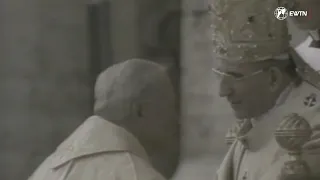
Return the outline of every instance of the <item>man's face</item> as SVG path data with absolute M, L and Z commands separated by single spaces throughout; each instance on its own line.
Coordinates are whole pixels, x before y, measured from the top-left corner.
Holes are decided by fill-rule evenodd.
M 294 22 L 299 28 L 307 30 L 313 30 L 320 29 L 320 1 L 318 0 L 294 0 L 293 2 L 294 4 L 292 8 L 291 7 L 292 10 L 303 11 L 307 11 L 308 14 L 307 17 L 306 17 L 301 16 L 293 17 L 292 18 Z
M 267 69 L 265 69 L 260 66 L 255 65 L 255 63 L 245 63 L 237 65 L 223 65 L 217 70 L 226 74 L 221 77 L 220 88 L 220 96 L 226 98 L 234 111 L 237 118 L 247 118 L 256 117 L 261 115 L 269 110 L 272 106 L 275 100 L 274 93 L 271 89 L 270 83 L 271 81 L 270 74 Z

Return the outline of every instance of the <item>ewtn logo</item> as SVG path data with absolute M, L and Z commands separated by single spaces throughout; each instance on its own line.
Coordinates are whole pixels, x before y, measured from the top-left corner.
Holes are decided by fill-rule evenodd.
M 289 11 L 284 7 L 279 7 L 275 9 L 274 13 L 275 17 L 279 20 L 284 20 L 289 16 L 302 17 L 306 17 L 308 15 L 307 11 Z

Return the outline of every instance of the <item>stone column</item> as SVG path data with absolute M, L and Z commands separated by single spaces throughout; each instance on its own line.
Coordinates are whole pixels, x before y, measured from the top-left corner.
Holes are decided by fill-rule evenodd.
M 116 0 L 111 2 L 111 14 L 112 18 L 111 23 L 112 45 L 114 62 L 117 62 L 127 60 L 127 59 L 140 57 L 141 53 L 141 49 L 139 37 L 138 16 L 139 16 L 138 9 L 139 11 L 138 0 Z
M 230 109 L 225 100 L 218 97 L 218 84 L 211 70 L 213 66 L 214 57 L 212 51 L 209 28 L 210 22 L 206 13 L 208 6 L 208 2 L 195 0 L 183 0 L 183 8 L 184 14 L 182 28 L 182 46 L 181 69 L 181 104 L 183 132 L 182 137 L 182 152 L 183 154 L 178 171 L 173 179 L 177 180 L 210 179 L 214 178 L 216 168 L 218 167 L 227 149 L 224 141 L 224 137 L 228 127 L 230 126 L 233 118 Z
M 88 64 L 86 34 L 86 11 L 85 2 L 77 0 L 27 0 L 2 0 L 0 7 L 1 40 L 0 47 L 4 51 L 0 53 L 0 83 L 0 113 L 0 179 L 7 180 L 19 180 L 26 179 L 45 157 L 54 151 L 57 145 L 79 125 L 91 112 L 92 88 L 90 84 L 90 72 Z

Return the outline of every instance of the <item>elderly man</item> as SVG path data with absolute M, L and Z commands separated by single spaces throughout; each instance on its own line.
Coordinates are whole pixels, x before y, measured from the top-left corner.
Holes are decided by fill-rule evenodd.
M 220 96 L 226 98 L 230 104 L 237 118 L 244 121 L 238 136 L 230 147 L 217 173 L 216 180 L 284 180 L 292 178 L 291 174 L 302 172 L 301 166 L 284 166 L 299 161 L 291 161 L 287 151 L 282 149 L 275 138 L 274 133 L 284 118 L 288 117 L 305 119 L 308 123 L 315 125 L 320 123 L 319 103 L 320 91 L 300 77 L 295 71 L 296 67 L 289 53 L 289 37 L 285 22 L 276 19 L 273 12 L 277 7 L 283 6 L 275 0 L 238 1 L 234 4 L 229 1 L 221 0 L 212 2 L 213 31 L 214 29 L 213 39 L 215 52 L 220 63 L 213 68 L 214 72 L 221 78 L 220 91 Z M 296 179 L 303 180 L 319 176 L 320 155 L 306 153 L 303 157 L 311 171 L 304 176 L 295 176 Z M 314 137 L 304 145 L 304 149 L 319 151 L 313 148 L 318 145 L 319 132 L 314 131 Z M 295 143 L 292 138 L 290 143 Z
M 160 174 L 172 171 L 172 164 L 177 158 L 177 149 L 171 148 L 177 146 L 178 126 L 175 108 L 174 95 L 173 89 L 170 81 L 164 68 L 157 64 L 143 60 L 133 59 L 115 65 L 100 74 L 97 80 L 95 90 L 95 97 L 94 116 L 90 117 L 78 128 L 58 147 L 54 153 L 47 158 L 33 174 L 29 180 L 112 180 L 116 179 L 123 180 L 162 180 L 166 179 Z M 152 166 L 158 168 L 162 173 L 157 172 Z

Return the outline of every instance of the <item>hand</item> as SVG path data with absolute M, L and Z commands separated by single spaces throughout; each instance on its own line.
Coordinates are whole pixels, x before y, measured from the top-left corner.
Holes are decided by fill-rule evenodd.
M 320 152 L 320 124 L 318 124 L 313 127 L 313 134 L 311 138 L 308 142 L 304 144 L 303 149 L 308 151 L 319 150 Z

